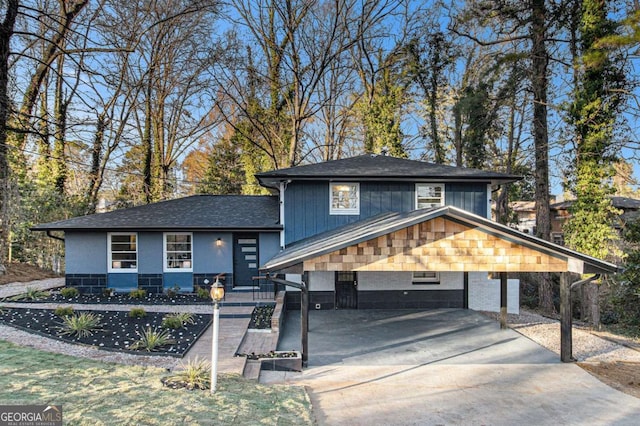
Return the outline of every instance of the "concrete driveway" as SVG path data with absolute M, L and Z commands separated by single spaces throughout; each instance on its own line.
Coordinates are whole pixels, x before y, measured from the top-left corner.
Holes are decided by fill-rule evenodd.
M 495 425 L 622 424 L 637 425 L 640 417 L 640 400 L 617 391 L 605 385 L 575 365 L 561 363 L 558 356 L 512 330 L 500 330 L 498 323 L 470 310 L 440 310 L 418 311 L 345 310 L 341 311 L 314 311 L 310 312 L 309 367 L 302 373 L 262 373 L 261 381 L 266 383 L 283 382 L 307 386 L 319 424 L 338 425 L 429 425 L 472 424 Z M 288 350 L 300 348 L 299 312 L 293 312 L 287 318 L 279 349 Z

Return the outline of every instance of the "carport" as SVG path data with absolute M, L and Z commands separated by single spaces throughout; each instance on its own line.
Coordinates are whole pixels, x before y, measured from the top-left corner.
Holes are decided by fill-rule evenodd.
M 467 277 L 469 272 L 484 272 L 498 274 L 500 278 L 501 327 L 506 328 L 507 298 L 507 274 L 511 272 L 561 273 L 561 361 L 566 362 L 572 361 L 572 339 L 571 288 L 588 283 L 605 274 L 615 274 L 619 268 L 615 265 L 540 239 L 453 206 L 419 210 L 407 213 L 388 213 L 342 227 L 286 248 L 265 264 L 263 268 L 273 282 L 301 289 L 301 332 L 303 365 L 308 362 L 308 333 L 309 301 L 308 296 L 309 272 L 316 271 L 348 272 L 353 271 L 411 271 L 462 272 Z M 296 273 L 302 275 L 302 283 L 297 283 L 280 278 L 281 273 Z

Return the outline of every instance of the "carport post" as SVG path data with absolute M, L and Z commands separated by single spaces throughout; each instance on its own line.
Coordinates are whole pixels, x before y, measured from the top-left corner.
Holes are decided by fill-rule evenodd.
M 561 274 L 560 281 L 560 306 L 561 328 L 561 344 L 560 353 L 562 362 L 571 362 L 576 360 L 572 356 L 572 317 L 571 294 L 571 278 L 572 274 L 566 272 Z
M 571 292 L 574 287 L 582 286 L 600 278 L 601 274 L 596 274 L 588 278 L 571 283 L 572 278 L 577 274 L 566 272 L 561 274 L 560 285 L 560 295 L 561 347 L 560 349 L 562 362 L 572 362 L 577 360 L 572 355 L 572 311 Z
M 507 329 L 507 291 L 508 277 L 506 272 L 500 272 L 500 329 Z
M 309 310 L 309 303 L 308 280 L 308 274 L 306 271 L 303 275 L 301 294 L 301 329 L 302 351 L 302 363 L 303 367 L 306 367 L 308 363 L 308 332 Z

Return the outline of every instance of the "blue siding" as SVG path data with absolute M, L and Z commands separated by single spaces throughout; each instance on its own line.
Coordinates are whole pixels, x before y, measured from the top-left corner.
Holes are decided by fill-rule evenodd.
M 171 273 L 163 273 L 163 286 L 165 290 L 170 289 L 177 285 L 180 289 L 180 291 L 187 292 L 193 292 L 193 274 L 189 272 L 175 272 Z
M 279 233 L 268 233 L 264 232 L 259 234 L 259 238 L 258 241 L 259 245 L 258 249 L 259 261 L 259 266 L 263 265 L 280 251 L 280 237 Z
M 65 232 L 65 252 L 66 274 L 106 274 L 107 270 L 107 237 L 106 233 L 90 232 Z
M 161 273 L 163 266 L 163 238 L 162 233 L 156 232 L 138 232 L 138 274 L 157 274 Z
M 285 192 L 285 243 L 287 244 L 357 221 L 387 212 L 407 212 L 415 209 L 415 183 L 401 182 L 360 182 L 360 215 L 329 215 L 329 181 L 301 181 L 289 184 Z M 487 183 L 453 183 L 445 185 L 445 203 L 487 217 Z
M 130 292 L 130 291 L 138 288 L 138 273 L 111 273 L 107 275 L 107 287 L 115 289 L 118 292 Z
M 445 204 L 454 206 L 468 211 L 474 213 L 483 217 L 487 217 L 487 183 L 451 183 L 445 185 Z
M 193 272 L 197 274 L 228 273 L 233 273 L 233 260 L 232 256 L 233 241 L 231 233 L 202 232 L 193 234 L 193 254 L 194 268 Z M 222 244 L 219 248 L 216 243 L 218 238 L 222 240 Z

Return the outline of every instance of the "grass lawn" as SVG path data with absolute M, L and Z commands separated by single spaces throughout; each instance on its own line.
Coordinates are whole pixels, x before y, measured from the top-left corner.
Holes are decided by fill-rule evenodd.
M 45 404 L 61 404 L 63 408 L 63 419 L 65 424 L 109 425 L 114 424 L 166 425 L 177 424 L 236 425 L 291 425 L 312 424 L 310 402 L 303 388 L 288 386 L 264 386 L 237 376 L 219 376 L 217 393 L 211 397 L 209 391 L 172 390 L 162 386 L 160 379 L 169 374 L 162 369 L 147 367 L 134 367 L 89 360 L 21 347 L 0 340 L 0 405 Z

